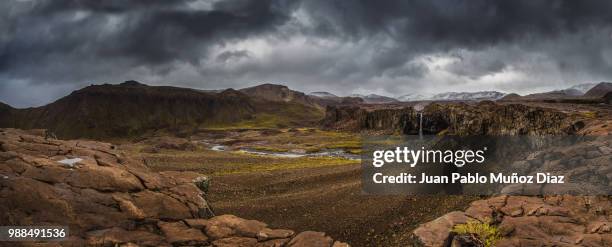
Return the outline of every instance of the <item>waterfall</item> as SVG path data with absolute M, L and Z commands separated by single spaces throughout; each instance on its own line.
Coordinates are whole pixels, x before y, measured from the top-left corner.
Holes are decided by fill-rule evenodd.
M 423 135 L 422 124 L 423 116 L 422 112 L 419 112 L 419 138 L 422 139 Z

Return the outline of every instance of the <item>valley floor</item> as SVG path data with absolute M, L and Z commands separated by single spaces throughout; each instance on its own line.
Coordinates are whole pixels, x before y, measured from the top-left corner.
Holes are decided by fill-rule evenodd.
M 359 136 L 353 134 L 323 131 L 316 129 L 283 129 L 285 130 L 212 131 L 182 139 L 164 137 L 160 139 L 153 138 L 133 144 L 125 144 L 121 148 L 142 157 L 149 166 L 158 171 L 176 170 L 183 171 L 194 171 L 213 175 L 208 198 L 217 214 L 233 214 L 241 217 L 261 220 L 274 227 L 301 230 L 314 229 L 325 232 L 335 239 L 340 239 L 356 246 L 403 246 L 410 232 L 420 224 L 434 219 L 450 211 L 464 209 L 478 197 L 456 196 L 437 196 L 421 197 L 364 195 L 361 190 L 360 161 L 334 156 L 311 157 L 275 156 L 271 154 L 298 154 L 338 148 L 349 153 L 359 153 Z M 268 152 L 260 155 L 242 152 L 246 147 Z
M 471 202 L 483 198 L 472 196 L 433 196 L 421 197 L 364 195 L 361 190 L 360 163 L 356 158 L 360 153 L 360 136 L 352 133 L 326 131 L 314 128 L 284 129 L 220 129 L 202 130 L 196 134 L 180 138 L 161 135 L 121 145 L 121 149 L 135 156 L 141 157 L 148 166 L 157 171 L 195 171 L 212 177 L 208 198 L 217 214 L 234 214 L 241 217 L 261 220 L 274 227 L 294 229 L 300 231 L 310 229 L 325 232 L 334 238 L 347 242 L 355 246 L 405 246 L 411 233 L 418 225 L 432 220 L 454 210 L 465 210 Z M 544 106 L 572 114 L 585 121 L 586 126 L 579 134 L 608 134 L 612 125 L 610 108 L 606 106 L 591 106 L 553 104 Z
M 409 233 L 420 224 L 434 219 L 450 211 L 464 209 L 476 197 L 458 196 L 434 196 L 420 197 L 363 195 L 361 190 L 359 165 L 345 165 L 343 166 L 296 169 L 279 171 L 224 175 L 213 177 L 214 184 L 211 188 L 210 199 L 216 212 L 222 214 L 231 213 L 243 217 L 260 219 L 274 226 L 296 229 L 315 229 L 325 232 L 336 239 L 341 239 L 355 246 L 405 246 Z

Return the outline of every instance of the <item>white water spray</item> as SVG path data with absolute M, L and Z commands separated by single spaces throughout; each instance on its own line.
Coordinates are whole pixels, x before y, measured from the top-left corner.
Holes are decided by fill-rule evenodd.
M 423 116 L 422 112 L 419 112 L 419 138 L 422 139 L 423 135 L 422 124 Z

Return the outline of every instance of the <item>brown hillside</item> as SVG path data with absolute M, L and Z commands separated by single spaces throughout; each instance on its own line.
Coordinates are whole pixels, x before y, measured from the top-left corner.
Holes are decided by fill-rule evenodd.
M 118 85 L 92 85 L 76 91 L 50 104 L 41 107 L 22 109 L 13 109 L 8 106 L 0 107 L 0 127 L 31 128 L 46 128 L 63 138 L 87 137 L 94 138 L 102 138 L 131 136 L 161 129 L 170 130 L 191 130 L 201 127 L 231 125 L 256 118 L 262 114 L 267 114 L 268 121 L 275 121 L 274 117 L 269 116 L 281 111 L 277 108 L 295 108 L 294 104 L 273 104 L 269 101 L 253 98 L 238 91 L 231 89 L 216 93 L 184 88 L 164 86 L 149 86 L 133 81 L 129 81 Z M 285 121 L 291 123 L 302 123 L 304 118 L 315 118 L 323 114 L 311 109 L 302 109 L 306 106 L 299 106 L 301 115 L 294 121 Z M 291 118 L 286 114 L 282 118 Z

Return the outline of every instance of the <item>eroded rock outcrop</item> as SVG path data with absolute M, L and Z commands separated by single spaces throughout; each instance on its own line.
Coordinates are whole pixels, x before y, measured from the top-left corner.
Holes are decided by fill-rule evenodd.
M 563 183 L 516 183 L 503 186 L 500 193 L 507 195 L 558 195 L 562 194 L 581 195 L 608 195 L 612 193 L 612 155 L 612 139 L 608 136 L 589 136 L 581 137 L 559 139 L 553 139 L 558 146 L 553 146 L 537 151 L 531 152 L 523 159 L 516 160 L 509 165 L 508 172 L 515 172 L 536 177 L 538 173 L 545 172 L 564 177 Z M 566 142 L 572 140 L 564 145 L 560 142 Z
M 501 239 L 495 245 L 497 246 L 612 246 L 612 223 L 609 210 L 612 206 L 612 200 L 605 196 L 580 196 L 560 195 L 558 196 L 535 197 L 523 196 L 500 196 L 473 202 L 469 208 L 464 212 L 457 211 L 449 213 L 433 221 L 424 224 L 413 231 L 414 246 L 449 246 L 455 237 L 451 232 L 453 227 L 458 224 L 463 224 L 470 220 L 481 222 L 489 222 L 499 229 Z
M 356 131 L 370 131 L 386 133 L 413 134 L 418 134 L 421 114 L 423 131 L 426 134 L 435 134 L 445 131 L 455 134 L 464 135 L 522 135 L 526 134 L 537 135 L 574 133 L 584 125 L 572 118 L 569 114 L 556 110 L 517 104 L 499 104 L 489 101 L 484 101 L 477 104 L 455 103 L 440 104 L 432 103 L 419 112 L 408 106 L 385 106 L 381 107 L 365 106 L 328 106 L 323 124 L 326 128 Z
M 306 232 L 298 234 L 290 230 L 272 229 L 262 222 L 244 219 L 231 215 L 213 216 L 209 206 L 197 184 L 201 182 L 202 175 L 191 172 L 152 172 L 140 161 L 131 158 L 107 143 L 79 140 L 62 141 L 53 139 L 46 139 L 43 130 L 26 131 L 13 129 L 0 129 L 0 225 L 26 226 L 31 225 L 52 225 L 69 226 L 69 241 L 41 243 L 20 242 L 24 245 L 75 246 L 283 246 L 331 246 L 334 241 L 323 233 Z

